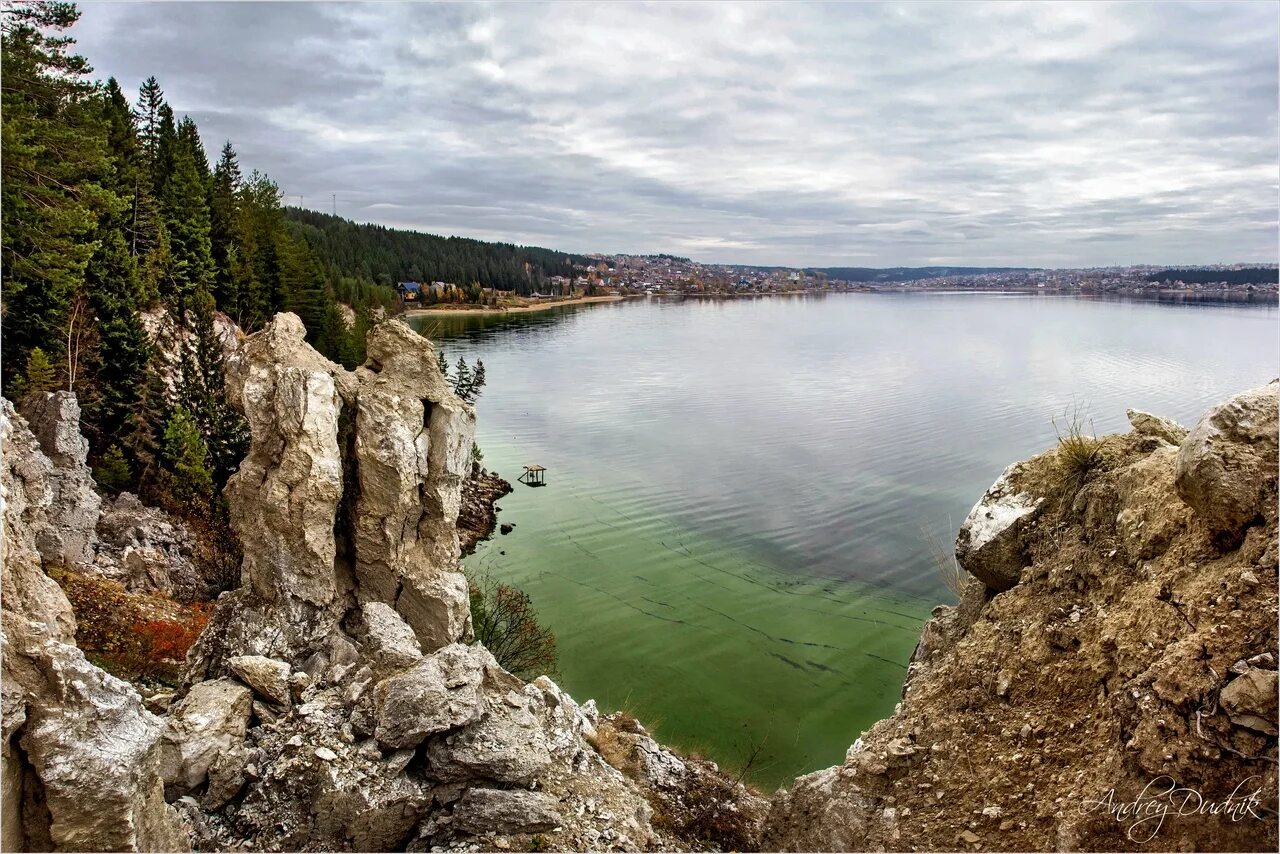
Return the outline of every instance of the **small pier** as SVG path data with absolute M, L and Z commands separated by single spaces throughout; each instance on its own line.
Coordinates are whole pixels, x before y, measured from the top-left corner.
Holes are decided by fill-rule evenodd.
M 518 481 L 528 486 L 535 487 L 545 486 L 545 473 L 546 469 L 542 466 L 537 464 L 531 464 L 523 466 L 524 472 L 518 477 Z

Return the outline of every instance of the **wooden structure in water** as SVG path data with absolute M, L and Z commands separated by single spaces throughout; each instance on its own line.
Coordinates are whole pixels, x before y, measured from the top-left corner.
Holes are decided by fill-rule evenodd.
M 537 464 L 532 464 L 523 466 L 524 472 L 518 477 L 518 481 L 530 486 L 536 487 L 545 486 L 545 473 L 546 469 L 542 466 Z

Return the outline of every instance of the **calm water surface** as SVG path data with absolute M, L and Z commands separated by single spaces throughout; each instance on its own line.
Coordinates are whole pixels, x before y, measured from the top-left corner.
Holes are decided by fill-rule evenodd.
M 1053 445 L 1050 418 L 1079 403 L 1101 433 L 1127 429 L 1127 406 L 1193 423 L 1209 404 L 1277 375 L 1276 307 L 1180 305 L 999 294 L 845 295 L 820 297 L 671 302 L 641 300 L 516 315 L 418 319 L 450 358 L 484 359 L 489 383 L 479 403 L 479 440 L 487 466 L 514 480 L 526 462 L 548 467 L 547 488 L 518 488 L 502 502 L 501 520 L 517 528 L 480 546 L 466 568 L 523 587 L 560 641 L 559 683 L 581 700 L 593 697 L 606 709 L 627 707 L 669 741 L 734 766 L 761 746 L 750 776 L 767 787 L 839 761 L 852 740 L 897 703 L 905 665 L 932 605 L 949 599 L 929 556 L 926 529 L 947 546 L 970 507 L 1007 464 Z

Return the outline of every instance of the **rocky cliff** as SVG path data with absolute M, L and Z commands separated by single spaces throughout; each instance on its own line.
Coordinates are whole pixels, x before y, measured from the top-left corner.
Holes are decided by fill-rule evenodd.
M 53 445 L 10 408 L 4 411 L 4 850 L 151 850 L 212 849 L 421 850 L 442 846 L 589 849 L 684 848 L 679 832 L 725 822 L 749 803 L 759 817 L 764 803 L 706 762 L 685 762 L 659 746 L 640 728 L 600 719 L 593 704 L 579 705 L 545 676 L 528 685 L 506 672 L 471 636 L 467 584 L 458 570 L 458 513 L 462 480 L 469 469 L 475 415 L 439 373 L 431 344 L 397 321 L 382 323 L 368 337 L 368 362 L 353 372 L 329 362 L 308 346 L 299 319 L 286 313 L 228 353 L 228 392 L 251 426 L 250 452 L 226 487 L 235 532 L 244 548 L 239 587 L 220 596 L 208 627 L 190 652 L 184 688 L 159 717 L 146 710 L 136 690 L 88 663 L 74 644 L 75 620 L 66 598 L 41 567 L 73 563 L 86 573 L 117 577 L 120 561 L 90 536 L 97 529 L 161 561 L 182 556 L 168 539 L 175 528 L 125 496 L 102 511 L 84 465 L 74 401 L 50 396 Z M 648 760 L 619 771 L 595 748 L 602 731 L 620 757 L 643 749 Z M 59 523 L 83 517 L 83 538 Z M 728 821 L 754 841 L 759 827 Z M 707 793 L 709 805 L 688 803 L 694 790 Z
M 1073 471 L 1066 451 L 1051 451 L 1008 468 L 966 518 L 956 545 L 961 564 L 973 577 L 956 607 L 937 607 L 914 654 L 898 711 L 857 738 L 841 765 L 800 778 L 774 800 L 765 847 L 789 850 L 1276 850 L 1277 616 L 1277 383 L 1240 394 L 1209 412 L 1189 431 L 1163 418 L 1131 411 L 1132 432 L 1101 439 L 1096 462 L 1086 471 Z
M 255 336 L 227 335 L 228 391 L 251 425 L 251 449 L 226 489 L 243 554 L 239 587 L 221 595 L 175 699 L 142 700 L 135 688 L 93 666 L 75 645 L 75 615 L 45 569 L 69 567 L 138 589 L 192 597 L 199 588 L 182 524 L 126 495 L 102 506 L 87 468 L 74 397 L 55 393 L 0 412 L 3 447 L 3 850 L 180 850 L 725 849 L 852 850 L 1193 848 L 1274 850 L 1276 842 L 1276 384 L 1247 392 L 1214 409 L 1190 431 L 1157 416 L 1131 412 L 1132 432 L 1102 439 L 1082 470 L 1059 448 L 1009 468 L 975 507 L 960 532 L 956 554 L 972 578 L 957 606 L 938 608 L 924 630 L 896 713 L 857 738 L 842 765 L 803 777 L 769 802 L 706 762 L 671 753 L 625 714 L 602 716 L 543 677 L 525 685 L 471 639 L 466 583 L 458 570 L 460 489 L 468 468 L 475 414 L 439 374 L 431 344 L 395 321 L 370 332 L 367 364 L 348 372 L 310 349 L 298 318 L 283 314 Z M 1183 816 L 1190 791 L 1204 808 Z

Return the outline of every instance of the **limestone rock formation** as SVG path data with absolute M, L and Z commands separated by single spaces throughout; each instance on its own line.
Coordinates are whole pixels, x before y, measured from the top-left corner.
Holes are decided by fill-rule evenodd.
M 1178 493 L 1208 525 L 1212 533 L 1229 541 L 1237 541 L 1245 526 L 1260 519 L 1261 510 L 1276 499 L 1275 474 L 1277 467 L 1277 405 L 1280 400 L 1280 380 L 1245 392 L 1209 411 L 1190 432 L 1182 443 L 1178 454 L 1176 482 Z
M 222 599 L 194 660 L 193 679 L 223 674 L 228 654 L 258 654 L 280 659 L 317 677 L 330 668 L 349 668 L 357 659 L 357 645 L 340 623 L 357 601 L 389 604 L 411 627 L 421 649 L 433 650 L 470 636 L 469 607 L 465 581 L 456 570 L 458 492 L 472 440 L 475 413 L 455 395 L 438 369 L 430 343 L 396 320 L 382 323 L 368 335 L 368 362 L 353 374 L 323 358 L 305 342 L 305 329 L 295 315 L 281 313 L 264 330 L 249 337 L 228 369 L 228 393 L 250 422 L 251 442 L 248 456 L 226 487 L 234 527 L 244 544 L 243 586 Z
M 434 650 L 465 636 L 470 626 L 465 578 L 452 570 L 459 555 L 457 525 L 462 481 L 469 471 L 475 415 L 458 397 L 436 365 L 431 344 L 400 322 L 376 325 L 367 338 L 367 363 L 355 372 L 359 382 L 354 441 L 359 483 L 355 509 L 354 537 L 358 591 L 361 600 L 391 603 L 406 619 L 426 651 Z
M 60 476 L 23 420 L 5 400 L 0 415 L 0 443 L 5 448 L 0 487 L 4 505 L 3 560 L 3 749 L 0 753 L 0 778 L 4 786 L 4 850 L 186 850 L 189 843 L 174 810 L 165 803 L 158 769 L 160 722 L 145 709 L 135 689 L 90 664 L 76 646 L 70 604 L 55 583 L 44 574 L 37 545 L 39 533 L 59 523 L 49 512 L 67 512 L 74 520 L 88 515 L 88 509 L 67 506 L 75 492 L 53 483 Z
M 59 391 L 29 397 L 22 405 L 22 413 L 52 466 L 48 484 L 50 505 L 46 515 L 58 523 L 44 525 L 37 531 L 36 541 L 42 557 L 52 563 L 79 568 L 93 564 L 97 545 L 96 528 L 101 504 L 87 462 L 89 445 L 80 432 L 80 408 L 74 393 Z
M 83 570 L 121 578 L 134 587 L 178 593 L 187 586 L 182 526 L 126 495 L 102 512 L 55 486 L 57 468 L 6 402 L 4 416 L 4 754 L 4 847 L 47 850 L 186 849 L 426 850 L 439 848 L 682 849 L 684 837 L 654 827 L 652 807 L 686 808 L 687 816 L 745 814 L 756 839 L 763 802 L 704 762 L 686 764 L 650 739 L 657 763 L 684 770 L 655 789 L 650 775 L 619 771 L 596 748 L 599 720 L 593 703 L 579 705 L 545 676 L 526 686 L 471 640 L 467 587 L 457 565 L 459 491 L 468 469 L 475 415 L 441 377 L 431 345 L 394 320 L 375 328 L 368 341 L 369 362 L 348 373 L 310 349 L 298 318 L 281 314 L 264 330 L 235 345 L 227 370 L 228 393 L 251 425 L 251 450 L 226 489 L 233 525 L 243 544 L 242 586 L 220 596 L 208 627 L 188 656 L 187 683 L 173 692 L 150 692 L 151 715 L 134 689 L 89 665 L 74 644 L 75 625 L 67 599 L 42 569 L 35 535 L 81 513 L 102 530 L 103 546 Z M 691 811 L 713 781 L 717 809 Z M 716 828 L 692 822 L 686 838 L 715 838 Z
M 1175 447 L 1176 432 L 1135 417 L 1133 433 L 1102 438 L 1101 463 L 1080 485 L 1062 482 L 1050 452 L 1012 469 L 975 510 L 979 531 L 1000 529 L 974 549 L 970 524 L 966 567 L 984 572 L 965 589 L 958 606 L 936 608 L 911 663 L 899 711 L 860 734 L 840 765 L 802 777 L 774 799 L 764 843 L 765 850 L 1131 850 L 1142 844 L 1164 850 L 1275 850 L 1276 783 L 1277 530 L 1275 440 L 1276 385 L 1244 393 L 1213 410 Z M 1105 805 L 1130 803 L 1158 779 L 1172 780 L 1210 805 L 1257 794 L 1257 808 L 1179 816 L 1176 802 L 1152 841 Z M 983 571 L 982 551 L 1004 535 L 999 572 Z M 1028 496 L 1002 514 L 997 504 L 1019 494 Z
M 1025 484 L 1027 463 L 1015 463 L 1005 470 L 970 512 L 961 527 L 956 546 L 956 557 L 962 567 L 992 589 L 1003 590 L 1015 585 L 1025 564 L 1025 556 L 1021 548 L 1027 527 L 1034 521 L 1044 498 L 1029 490 Z

